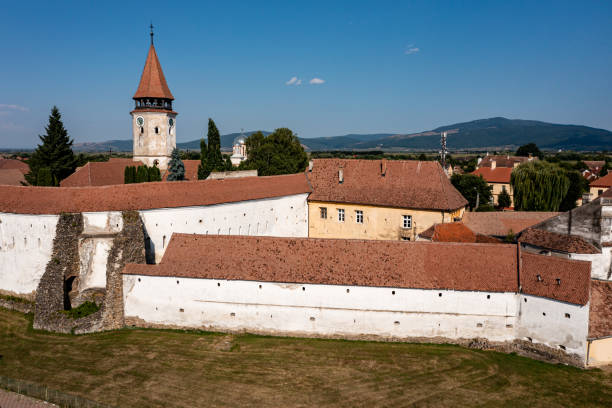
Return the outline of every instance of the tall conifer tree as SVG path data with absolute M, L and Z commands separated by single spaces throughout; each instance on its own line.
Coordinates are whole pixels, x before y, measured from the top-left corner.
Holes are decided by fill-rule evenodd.
M 206 179 L 210 173 L 211 172 L 207 172 L 207 166 L 206 168 L 207 158 L 208 152 L 206 142 L 204 138 L 202 138 L 200 142 L 200 163 L 198 166 L 198 179 Z
M 179 150 L 175 147 L 172 152 L 171 158 L 168 167 L 168 171 L 169 173 L 167 179 L 169 181 L 175 181 L 184 180 L 185 172 L 184 164 L 180 158 Z
M 214 171 L 223 171 L 225 167 L 223 158 L 221 153 L 220 146 L 221 148 L 220 134 L 213 120 L 209 117 L 208 128 L 208 152 L 207 157 L 206 168 L 208 173 L 207 175 Z
M 50 173 L 50 185 L 58 186 L 60 181 L 72 174 L 75 170 L 77 165 L 77 159 L 72 150 L 73 140 L 70 139 L 66 130 L 61 120 L 61 115 L 57 107 L 54 106 L 49 117 L 49 122 L 46 128 L 46 135 L 40 135 L 39 137 L 42 143 L 37 148 L 28 162 L 31 171 L 25 175 L 26 180 L 32 185 L 39 185 L 38 174 L 44 174 L 44 180 L 40 180 L 41 183 L 49 184 L 49 179 L 48 171 Z M 43 168 L 48 168 L 48 170 L 39 171 Z

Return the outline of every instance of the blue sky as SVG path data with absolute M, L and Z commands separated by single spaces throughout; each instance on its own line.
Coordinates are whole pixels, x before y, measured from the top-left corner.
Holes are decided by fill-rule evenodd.
M 3 2 L 0 31 L 0 147 L 33 147 L 39 140 L 52 105 L 60 107 L 68 132 L 78 142 L 131 138 L 131 98 L 136 89 L 149 46 L 148 24 L 155 24 L 155 44 L 167 81 L 176 99 L 178 141 L 194 140 L 204 135 L 208 116 L 213 118 L 223 134 L 237 131 L 289 127 L 303 137 L 331 136 L 349 133 L 414 132 L 452 123 L 496 116 L 577 124 L 612 129 L 612 1 L 407 1 L 237 2 L 225 1 L 203 2 L 61 2 Z M 325 82 L 309 84 L 314 77 Z

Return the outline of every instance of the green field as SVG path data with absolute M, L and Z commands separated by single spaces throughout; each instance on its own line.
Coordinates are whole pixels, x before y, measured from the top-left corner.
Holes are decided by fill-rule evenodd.
M 612 370 L 584 370 L 534 361 L 526 358 L 489 351 L 472 350 L 455 346 L 267 337 L 250 335 L 227 335 L 218 333 L 131 329 L 80 336 L 51 334 L 32 330 L 29 316 L 0 309 L 0 375 L 46 385 L 52 388 L 107 404 L 124 407 L 263 406 L 285 407 L 296 406 L 420 406 L 443 407 L 479 406 L 494 407 L 506 406 L 551 407 L 612 406 Z

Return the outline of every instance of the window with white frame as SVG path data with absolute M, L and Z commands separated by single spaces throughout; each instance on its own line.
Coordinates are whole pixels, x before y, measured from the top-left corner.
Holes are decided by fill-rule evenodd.
M 403 215 L 402 218 L 402 228 L 407 229 L 413 228 L 412 227 L 412 216 L 410 215 Z
M 344 222 L 345 220 L 345 210 L 343 209 L 338 209 L 338 222 Z
M 320 218 L 323 219 L 327 219 L 327 208 L 325 207 L 320 207 Z
M 363 223 L 363 211 L 361 210 L 356 210 L 356 223 L 364 224 Z

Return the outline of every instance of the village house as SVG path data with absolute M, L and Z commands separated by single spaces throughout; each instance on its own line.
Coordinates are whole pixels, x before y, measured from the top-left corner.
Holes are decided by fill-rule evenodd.
M 308 199 L 309 219 L 309 237 L 387 240 L 416 240 L 418 234 L 436 223 L 451 222 L 462 217 L 467 202 L 459 192 L 453 187 L 438 162 L 426 161 L 329 159 L 316 159 L 310 164 L 307 174 L 313 190 Z
M 483 159 L 479 158 L 476 170 L 471 174 L 480 175 L 485 180 L 492 189 L 492 205 L 498 205 L 499 194 L 505 189 L 510 196 L 511 202 L 510 207 L 514 207 L 514 202 L 513 191 L 510 183 L 512 170 L 519 165 L 539 158 L 530 155 L 529 157 L 502 155 L 486 155 Z
M 600 196 L 608 189 L 612 188 L 612 171 L 605 176 L 595 180 L 589 184 L 590 189 L 589 194 L 590 192 L 590 199 L 593 200 Z

